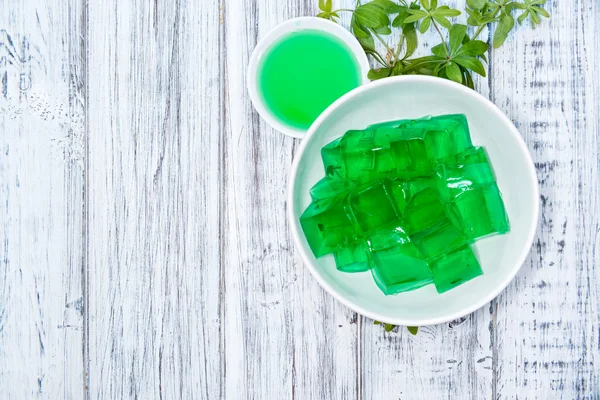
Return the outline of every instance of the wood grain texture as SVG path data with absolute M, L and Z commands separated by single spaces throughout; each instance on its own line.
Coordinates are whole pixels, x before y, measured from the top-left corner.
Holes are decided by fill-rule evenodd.
M 83 290 L 82 286 L 84 157 L 84 84 L 83 2 L 75 0 L 50 2 L 26 1 L 0 2 L 0 311 L 0 399 L 49 398 L 82 398 L 84 394 L 83 343 Z
M 494 398 L 532 398 L 596 399 L 600 396 L 599 301 L 598 292 L 600 277 L 598 269 L 600 240 L 599 233 L 600 198 L 598 190 L 600 145 L 599 141 L 600 131 L 597 114 L 600 104 L 599 76 L 597 65 L 600 60 L 599 32 L 600 4 L 593 0 L 573 2 L 550 2 L 548 8 L 554 17 L 535 30 L 524 25 L 505 46 L 492 55 L 492 100 L 514 120 L 533 154 L 541 189 L 541 218 L 536 240 L 528 260 L 513 283 L 497 300 L 495 373 L 497 382 Z
M 226 370 L 225 393 L 227 398 L 282 399 L 356 398 L 359 385 L 357 357 L 358 332 L 355 314 L 340 305 L 322 290 L 295 255 L 287 224 L 286 201 L 287 180 L 297 141 L 277 133 L 263 122 L 251 106 L 246 90 L 245 74 L 250 54 L 259 38 L 276 25 L 290 18 L 315 13 L 315 3 L 307 1 L 254 2 L 250 0 L 227 1 L 225 22 L 227 51 L 226 119 L 228 123 L 225 133 L 225 202 L 227 209 L 223 238 L 225 247 L 225 316 Z
M 89 241 L 87 264 L 88 280 L 89 398 L 196 398 L 213 399 L 223 391 L 224 364 L 222 274 L 224 266 L 220 222 L 224 208 L 222 201 L 222 140 L 223 116 L 222 69 L 223 51 L 219 9 L 196 2 L 89 2 L 89 114 L 88 227 Z
M 246 92 L 246 66 L 255 44 L 274 26 L 292 17 L 316 14 L 317 0 L 228 0 L 209 5 L 204 2 L 131 0 L 49 2 L 0 0 L 0 375 L 0 398 L 120 398 L 283 399 L 501 399 L 532 398 L 597 399 L 599 395 L 599 223 L 599 109 L 600 5 L 594 0 L 547 3 L 553 18 L 535 29 L 520 26 L 503 47 L 490 53 L 490 78 L 476 80 L 477 90 L 490 98 L 513 119 L 534 155 L 542 190 L 542 216 L 535 246 L 518 277 L 498 299 L 468 317 L 442 325 L 421 328 L 415 337 L 402 326 L 389 333 L 341 305 L 319 287 L 298 258 L 288 231 L 285 202 L 288 174 L 299 141 L 283 136 L 266 125 L 253 109 Z M 440 41 L 433 31 L 424 37 L 422 53 Z M 353 0 L 338 0 L 333 7 L 353 7 Z M 462 9 L 466 0 L 447 0 L 448 4 Z

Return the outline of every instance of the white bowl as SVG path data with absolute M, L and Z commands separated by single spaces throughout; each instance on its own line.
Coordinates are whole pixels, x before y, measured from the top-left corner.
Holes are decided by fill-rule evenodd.
M 259 94 L 257 78 L 259 64 L 266 51 L 278 40 L 283 36 L 295 31 L 306 30 L 316 30 L 328 33 L 343 41 L 349 48 L 355 56 L 361 70 L 362 84 L 369 82 L 367 75 L 370 68 L 367 56 L 356 38 L 345 28 L 331 21 L 315 17 L 300 17 L 293 19 L 287 20 L 274 28 L 257 44 L 251 56 L 248 68 L 247 77 L 247 86 L 252 103 L 259 114 L 269 125 L 278 131 L 292 137 L 300 138 L 304 137 L 307 132 L 306 130 L 292 127 L 285 125 L 275 118 L 265 105 L 262 98 Z
M 514 278 L 527 256 L 533 242 L 539 215 L 539 189 L 533 162 L 526 146 L 514 125 L 494 104 L 473 90 L 447 80 L 423 76 L 404 76 L 384 79 L 358 88 L 346 94 L 325 110 L 310 128 L 298 151 L 292 167 L 288 204 L 290 228 L 297 247 L 306 266 L 322 287 L 342 303 L 357 312 L 375 320 L 398 325 L 417 326 L 438 324 L 462 317 L 482 307 L 498 295 Z M 484 146 L 493 166 L 511 224 L 510 233 L 479 240 L 474 247 L 483 270 L 483 275 L 443 294 L 438 294 L 432 284 L 414 291 L 387 297 L 378 289 L 369 272 L 352 274 L 337 271 L 332 255 L 316 259 L 310 249 L 300 226 L 299 217 L 310 203 L 309 188 L 325 175 L 319 151 L 323 146 L 351 129 L 362 129 L 371 124 L 391 120 L 457 113 L 465 114 L 468 120 L 474 145 Z

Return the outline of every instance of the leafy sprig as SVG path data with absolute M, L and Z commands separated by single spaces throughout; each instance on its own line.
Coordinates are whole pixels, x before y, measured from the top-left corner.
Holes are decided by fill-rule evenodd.
M 358 0 L 354 9 L 333 9 L 331 0 L 319 0 L 319 17 L 338 22 L 342 11 L 352 13 L 350 29 L 368 55 L 372 57 L 378 65 L 368 73 L 369 79 L 376 80 L 391 76 L 413 74 L 431 75 L 449 79 L 473 88 L 473 73 L 486 76 L 486 70 L 483 63 L 487 62 L 488 43 L 477 39 L 485 28 L 495 24 L 491 45 L 495 48 L 501 47 L 516 24 L 513 14 L 518 9 L 517 21 L 522 24 L 529 20 L 533 28 L 539 24 L 542 18 L 550 18 L 549 13 L 542 7 L 548 0 L 466 0 L 467 25 L 473 27 L 474 33 L 469 37 L 468 26 L 454 23 L 452 19 L 461 15 L 461 11 L 442 4 L 437 0 L 415 0 L 409 3 L 405 0 L 372 0 L 362 4 Z M 431 55 L 411 59 L 418 48 L 418 33 L 424 34 L 432 28 L 437 32 L 442 42 L 431 48 Z M 391 34 L 394 28 L 400 29 L 400 40 L 394 45 L 390 45 L 384 37 Z M 382 53 L 376 50 L 376 41 L 382 45 L 386 52 Z

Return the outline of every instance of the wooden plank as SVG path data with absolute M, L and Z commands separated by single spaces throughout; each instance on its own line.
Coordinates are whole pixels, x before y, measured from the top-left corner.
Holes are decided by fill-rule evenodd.
M 404 327 L 399 327 L 394 331 L 386 333 L 381 325 L 373 325 L 373 321 L 363 317 L 361 320 L 362 330 L 363 383 L 362 398 L 368 399 L 375 398 L 425 399 L 438 398 L 468 398 L 479 399 L 491 397 L 493 376 L 492 366 L 493 346 L 490 325 L 493 317 L 492 308 L 487 306 L 466 317 L 446 324 L 419 328 L 418 334 L 414 336 Z M 441 39 L 434 30 L 423 36 L 420 48 L 421 55 L 426 55 L 430 47 L 440 43 Z M 489 92 L 489 81 L 485 78 L 475 77 L 477 91 L 487 96 Z M 450 7 L 464 10 L 465 0 L 446 1 Z M 465 23 L 465 16 L 457 17 L 457 22 Z M 485 40 L 486 32 L 480 37 Z
M 600 104 L 598 64 L 600 51 L 597 38 L 600 4 L 593 0 L 575 2 L 548 2 L 547 7 L 553 17 L 534 30 L 525 24 L 500 50 L 495 52 L 492 61 L 493 99 L 515 122 L 532 151 L 541 187 L 541 218 L 536 240 L 529 259 L 514 282 L 499 300 L 496 333 L 498 348 L 494 360 L 497 372 L 497 382 L 493 398 L 538 398 L 593 399 L 600 393 L 599 374 L 598 321 L 600 316 L 598 291 L 600 279 L 598 264 L 600 199 L 597 187 L 599 177 L 600 129 L 597 114 Z
M 46 2 L 36 1 L 0 2 L 0 398 L 84 398 L 82 247 L 84 170 L 84 103 L 85 99 L 84 22 L 83 2 L 78 0 Z
M 290 399 L 351 399 L 357 397 L 359 386 L 358 356 L 357 347 L 359 341 L 355 315 L 322 290 L 304 267 L 295 252 L 288 228 L 285 201 L 289 170 L 298 140 L 286 137 L 267 126 L 252 108 L 245 87 L 245 74 L 250 54 L 259 39 L 277 24 L 295 16 L 314 15 L 316 2 L 312 0 L 297 1 L 233 0 L 227 2 L 225 18 L 227 45 L 227 127 L 225 139 L 226 204 L 227 210 L 223 240 L 225 247 L 225 279 L 226 295 L 225 300 L 226 370 L 225 393 L 227 398 Z
M 89 394 L 91 398 L 195 398 L 212 399 L 221 397 L 225 373 L 222 355 L 224 350 L 222 317 L 223 296 L 221 276 L 226 265 L 222 257 L 223 232 L 219 227 L 225 208 L 221 200 L 222 182 L 223 75 L 222 28 L 218 6 L 207 6 L 202 2 L 125 2 L 115 0 L 89 3 L 89 137 L 88 210 L 89 360 Z

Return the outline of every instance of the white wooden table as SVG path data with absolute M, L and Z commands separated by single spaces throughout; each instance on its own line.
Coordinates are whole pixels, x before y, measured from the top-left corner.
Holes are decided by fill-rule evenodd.
M 52 398 L 349 399 L 532 399 L 597 399 L 600 395 L 599 305 L 600 271 L 600 120 L 600 4 L 597 0 L 549 1 L 547 8 L 553 16 L 536 29 L 520 26 L 501 49 L 490 52 L 489 79 L 480 79 L 476 86 L 514 120 L 534 156 L 541 187 L 542 215 L 535 244 L 518 277 L 497 300 L 468 317 L 442 325 L 423 328 L 413 337 L 402 327 L 390 333 L 337 303 L 318 286 L 299 260 L 288 232 L 284 197 L 288 171 L 299 142 L 276 133 L 261 120 L 251 106 L 245 88 L 246 65 L 256 41 L 272 27 L 291 17 L 316 14 L 317 0 L 223 0 L 217 1 L 115 0 L 0 0 L 0 399 Z M 449 2 L 462 7 L 465 0 Z

